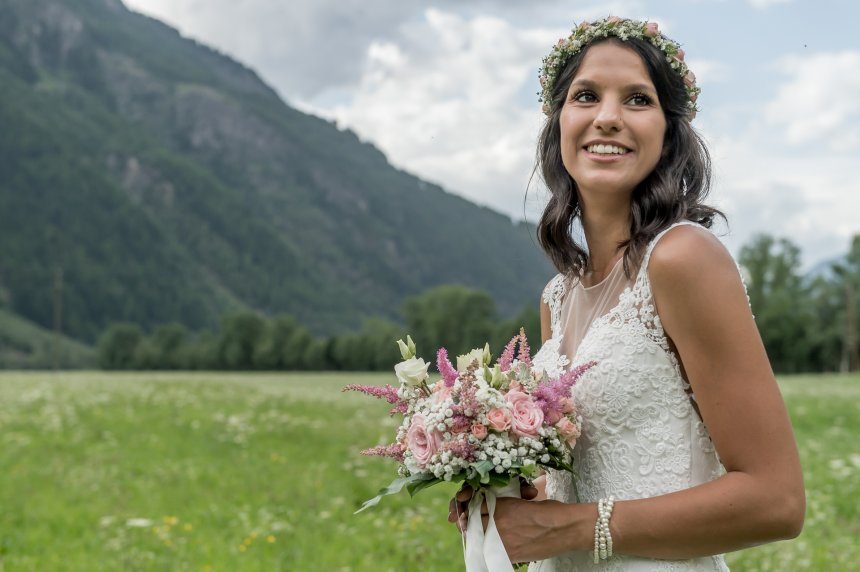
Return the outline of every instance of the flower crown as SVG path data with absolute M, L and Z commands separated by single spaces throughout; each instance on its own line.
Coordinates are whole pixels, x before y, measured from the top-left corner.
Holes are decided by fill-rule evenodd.
M 687 95 L 687 105 L 690 121 L 694 118 L 698 110 L 696 101 L 701 89 L 696 86 L 696 78 L 684 61 L 684 51 L 678 43 L 668 38 L 658 31 L 658 23 L 625 19 L 616 16 L 611 16 L 591 23 L 583 22 L 573 30 L 569 37 L 560 39 L 549 55 L 545 57 L 539 75 L 542 91 L 538 93 L 539 101 L 543 102 L 543 113 L 550 115 L 550 103 L 554 86 L 558 76 L 570 57 L 582 50 L 585 46 L 595 39 L 612 35 L 624 41 L 633 38 L 645 39 L 665 53 L 666 60 L 670 65 L 683 79 Z

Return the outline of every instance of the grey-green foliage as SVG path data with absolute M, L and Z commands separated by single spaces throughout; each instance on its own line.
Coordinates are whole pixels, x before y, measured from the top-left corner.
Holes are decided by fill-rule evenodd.
M 846 285 L 850 285 L 855 297 L 860 290 L 860 236 L 855 236 L 844 262 L 830 265 L 829 271 L 807 279 L 800 274 L 800 249 L 788 238 L 776 238 L 768 234 L 758 234 L 742 248 L 739 261 L 749 272 L 748 292 L 758 328 L 774 370 L 778 372 L 835 371 L 843 367 L 842 358 L 846 332 Z M 851 317 L 856 331 L 858 320 L 855 301 L 855 314 Z
M 137 368 L 136 358 L 139 346 L 143 338 L 143 334 L 139 325 L 127 323 L 115 323 L 108 327 L 98 342 L 98 364 L 103 369 L 133 369 Z

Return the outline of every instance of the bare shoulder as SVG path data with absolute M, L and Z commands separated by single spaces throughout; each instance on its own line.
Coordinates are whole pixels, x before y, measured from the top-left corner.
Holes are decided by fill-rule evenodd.
M 668 231 L 654 246 L 648 266 L 648 271 L 655 308 L 666 332 L 679 346 L 686 345 L 689 351 L 697 339 L 700 343 L 699 348 L 712 359 L 719 355 L 718 346 L 730 347 L 731 343 L 743 338 L 750 347 L 760 345 L 760 340 L 749 305 L 741 275 L 733 257 L 719 239 L 706 228 L 690 225 L 681 225 Z
M 715 264 L 720 267 L 727 267 L 737 272 L 734 261 L 728 250 L 712 232 L 703 227 L 684 224 L 674 228 L 667 232 L 657 243 L 652 251 L 648 274 L 653 278 L 658 276 L 684 274 L 688 273 L 695 274 L 703 268 L 713 268 Z
M 740 281 L 736 265 L 732 256 L 720 240 L 706 228 L 696 225 L 680 225 L 668 231 L 654 246 L 648 266 L 649 277 L 655 286 L 670 284 L 678 280 L 696 282 L 707 276 L 727 272 L 733 277 L 737 276 Z

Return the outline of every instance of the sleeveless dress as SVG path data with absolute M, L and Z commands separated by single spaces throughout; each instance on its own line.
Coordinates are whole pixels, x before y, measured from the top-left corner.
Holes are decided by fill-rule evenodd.
M 573 465 L 577 473 L 547 469 L 546 492 L 548 498 L 567 503 L 595 503 L 601 498 L 612 495 L 617 501 L 653 497 L 695 486 L 717 478 L 724 473 L 706 426 L 701 421 L 688 393 L 690 386 L 683 377 L 678 359 L 670 346 L 654 306 L 647 269 L 652 250 L 661 237 L 673 227 L 684 224 L 699 225 L 690 221 L 681 221 L 660 232 L 647 246 L 634 282 L 627 280 L 618 264 L 601 284 L 586 289 L 579 283 L 570 288 L 580 296 L 578 312 L 596 313 L 582 303 L 584 291 L 596 291 L 606 284 L 621 291 L 610 308 L 583 327 L 572 324 L 570 330 L 575 335 L 578 328 L 581 340 L 567 344 L 568 324 L 562 323 L 562 308 L 567 287 L 564 274 L 559 273 L 547 284 L 542 297 L 550 308 L 552 335 L 536 354 L 533 362 L 551 375 L 557 375 L 572 366 L 594 360 L 598 364 L 586 372 L 572 388 L 571 393 L 583 418 L 582 434 L 573 450 Z M 651 559 L 617 554 L 595 566 L 592 551 L 574 551 L 529 565 L 528 572 L 567 572 L 587 570 L 626 571 L 729 571 L 722 555 L 682 560 Z M 606 302 L 607 297 L 594 292 L 588 292 L 596 303 Z M 559 350 L 576 346 L 572 360 Z

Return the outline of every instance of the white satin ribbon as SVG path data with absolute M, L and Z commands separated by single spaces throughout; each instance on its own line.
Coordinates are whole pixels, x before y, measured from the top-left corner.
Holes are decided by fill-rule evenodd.
M 494 521 L 494 514 L 497 498 L 511 497 L 521 498 L 519 478 L 513 478 L 509 484 L 503 487 L 491 487 L 477 491 L 472 497 L 468 507 L 469 515 L 467 528 L 464 540 L 464 553 L 466 568 L 466 572 L 513 572 L 513 568 Z M 485 498 L 488 511 L 488 523 L 486 533 L 484 532 L 481 514 L 481 504 Z

